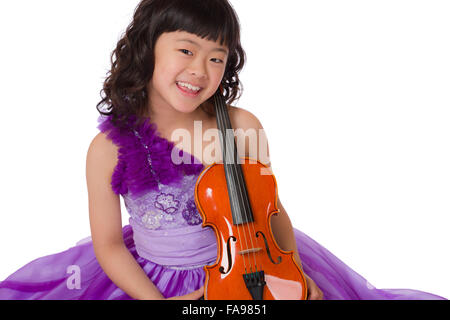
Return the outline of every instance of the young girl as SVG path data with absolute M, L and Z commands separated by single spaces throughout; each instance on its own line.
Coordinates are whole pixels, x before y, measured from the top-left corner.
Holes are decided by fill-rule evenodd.
M 203 132 L 217 127 L 212 97 L 221 85 L 224 91 L 233 128 L 245 131 L 263 129 L 258 119 L 248 111 L 230 105 L 242 93 L 238 75 L 244 66 L 245 54 L 240 43 L 240 30 L 237 16 L 227 0 L 144 0 L 138 5 L 131 24 L 113 52 L 111 72 L 104 85 L 103 91 L 105 95 L 97 107 L 108 105 L 107 110 L 100 110 L 99 125 L 100 132 L 92 141 L 87 156 L 87 176 L 90 221 L 92 237 L 63 252 L 34 260 L 0 283 L 0 299 L 201 299 L 205 277 L 203 266 L 216 262 L 217 252 L 216 239 L 212 229 L 202 227 L 202 221 L 194 201 L 194 189 L 197 178 L 207 166 L 220 159 L 220 152 L 214 152 L 216 158 L 203 160 L 204 151 L 211 145 L 202 146 L 202 135 L 195 135 L 196 124 L 201 123 Z M 309 299 L 441 299 L 435 295 L 413 290 L 379 290 L 302 232 L 293 228 L 286 212 L 278 199 L 279 214 L 273 217 L 271 223 L 274 236 L 282 249 L 294 251 L 296 261 L 302 268 L 306 277 Z M 175 148 L 172 134 L 183 128 L 193 140 Z M 129 225 L 121 227 L 120 194 L 130 215 Z M 258 159 L 259 152 L 246 146 L 245 155 Z M 185 162 L 175 163 L 172 155 L 181 153 Z

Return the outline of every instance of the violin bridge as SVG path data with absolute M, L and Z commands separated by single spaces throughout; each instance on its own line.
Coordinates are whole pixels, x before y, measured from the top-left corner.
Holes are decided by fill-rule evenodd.
M 262 250 L 262 248 L 249 248 L 251 249 L 242 250 L 238 252 L 241 255 L 247 254 L 254 253 L 258 252 Z

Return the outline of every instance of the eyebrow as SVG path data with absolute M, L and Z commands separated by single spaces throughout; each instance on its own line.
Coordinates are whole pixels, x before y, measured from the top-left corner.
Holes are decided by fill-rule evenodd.
M 197 46 L 198 47 L 200 47 L 200 45 L 196 42 L 190 39 L 184 38 L 186 39 L 178 39 L 177 42 L 185 41 Z M 215 48 L 211 51 L 219 51 L 224 53 L 228 55 L 228 51 L 222 48 L 217 48 L 219 47 Z

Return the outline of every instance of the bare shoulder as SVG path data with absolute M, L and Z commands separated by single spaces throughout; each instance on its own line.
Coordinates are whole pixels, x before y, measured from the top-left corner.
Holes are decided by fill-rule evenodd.
M 260 120 L 251 112 L 243 108 L 231 106 L 229 106 L 230 119 L 236 135 L 237 136 L 238 152 L 250 158 L 258 160 L 269 167 L 270 167 L 270 158 L 267 138 Z
M 263 129 L 262 125 L 259 119 L 251 112 L 243 108 L 238 107 L 229 105 L 229 109 L 230 119 L 234 128 L 239 130 L 239 128 L 244 130 L 253 129 L 257 130 L 259 129 Z
M 107 174 L 112 173 L 117 163 L 118 157 L 118 146 L 113 143 L 107 136 L 104 132 L 100 132 L 93 138 L 90 144 L 87 155 L 87 166 L 95 167 L 96 168 L 101 167 L 106 168 Z

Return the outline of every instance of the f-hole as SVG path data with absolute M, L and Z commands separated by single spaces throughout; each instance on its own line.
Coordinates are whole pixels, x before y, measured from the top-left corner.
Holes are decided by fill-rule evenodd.
M 232 263 L 231 246 L 230 242 L 231 238 L 235 243 L 237 240 L 234 236 L 230 236 L 227 241 L 227 248 L 228 264 L 228 268 L 226 272 L 225 273 L 224 268 L 222 265 L 219 269 L 219 271 L 223 274 L 228 274 L 231 269 Z
M 265 244 L 267 253 L 269 258 L 273 264 L 279 264 L 282 260 L 281 256 L 278 256 L 277 258 L 277 262 L 274 261 L 271 255 L 267 240 L 264 234 L 260 231 L 256 232 L 256 238 L 260 233 L 263 237 Z

